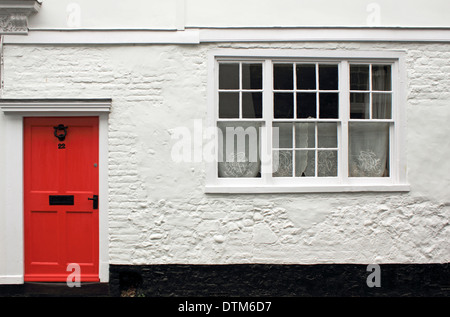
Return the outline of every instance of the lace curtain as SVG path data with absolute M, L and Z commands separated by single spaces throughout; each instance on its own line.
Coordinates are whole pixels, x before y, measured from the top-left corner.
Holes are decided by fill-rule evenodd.
M 389 123 L 350 123 L 349 128 L 349 176 L 354 177 L 380 177 L 389 176 L 389 168 L 388 164 L 389 160 L 389 156 L 388 152 L 389 146 Z
M 219 148 L 218 153 L 219 157 L 218 170 L 219 177 L 231 178 L 250 177 L 260 177 L 261 162 L 260 159 L 260 147 L 259 134 L 261 123 L 251 122 L 219 122 L 218 126 L 220 133 L 218 140 L 219 142 Z

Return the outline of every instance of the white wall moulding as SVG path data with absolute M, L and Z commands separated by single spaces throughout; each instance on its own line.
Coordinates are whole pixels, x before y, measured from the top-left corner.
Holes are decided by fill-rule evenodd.
M 212 194 L 240 194 L 244 193 L 259 194 L 272 194 L 281 193 L 285 194 L 294 193 L 332 193 L 355 192 L 410 192 L 410 184 L 391 184 L 389 185 L 372 185 L 358 186 L 358 187 L 346 185 L 330 186 L 318 186 L 314 187 L 310 186 L 299 186 L 295 187 L 291 186 L 257 186 L 247 187 L 243 186 L 241 187 L 237 186 L 233 187 L 227 186 L 205 186 L 205 193 Z
M 30 31 L 26 41 L 23 37 L 13 35 L 5 37 L 5 44 L 60 44 L 114 44 L 200 44 L 199 30 L 186 30 L 182 31 L 170 30 L 103 30 L 64 31 L 57 30 L 47 31 Z
M 193 28 L 182 30 L 30 30 L 27 37 L 12 35 L 5 36 L 4 44 L 118 44 L 190 44 L 232 42 L 299 42 L 303 41 L 320 42 L 331 42 L 335 41 L 348 42 L 354 41 L 361 42 L 450 42 L 450 28 L 391 28 L 349 27 L 345 28 L 323 27 L 316 27 L 312 28 Z
M 362 41 L 366 42 L 393 41 L 445 42 L 450 42 L 450 28 L 401 28 L 379 27 L 305 27 L 303 28 L 211 28 L 199 29 L 200 35 L 200 42 L 250 42 L 259 41 L 282 42 L 309 41 Z
M 41 6 L 41 1 L 37 0 L 0 0 L 0 34 L 15 34 L 26 35 L 28 32 L 28 17 L 38 12 Z
M 78 112 L 80 111 L 85 112 L 90 112 L 105 113 L 109 112 L 111 107 L 111 99 L 90 99 L 86 100 L 80 99 L 0 99 L 0 108 L 5 114 L 34 113 L 39 112 L 37 113 L 53 112 L 57 113 Z

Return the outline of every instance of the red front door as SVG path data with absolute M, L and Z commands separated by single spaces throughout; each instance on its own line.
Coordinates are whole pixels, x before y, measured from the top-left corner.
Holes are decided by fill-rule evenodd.
M 98 193 L 98 117 L 53 117 L 35 118 L 24 118 L 24 217 L 25 281 L 66 281 L 69 274 L 76 271 L 68 270 L 68 265 L 74 263 L 79 265 L 81 281 L 98 281 L 99 247 L 99 222 L 98 205 L 102 203 L 94 198 Z

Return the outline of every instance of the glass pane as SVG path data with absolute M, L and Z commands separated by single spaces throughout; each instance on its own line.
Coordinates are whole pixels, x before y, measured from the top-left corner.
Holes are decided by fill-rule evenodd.
M 298 148 L 314 148 L 315 146 L 315 123 L 296 123 L 295 126 L 295 147 Z
M 362 123 L 350 122 L 349 125 L 349 177 L 389 177 L 389 123 L 378 123 L 366 122 Z
M 262 89 L 262 64 L 242 64 L 242 88 L 245 89 Z
M 296 66 L 297 82 L 297 89 L 316 89 L 316 74 L 315 65 L 313 64 L 301 64 Z
M 318 147 L 321 148 L 337 148 L 337 123 L 318 123 Z
M 294 106 L 293 97 L 293 93 L 274 93 L 274 118 L 293 118 L 293 110 Z
M 292 151 L 290 150 L 274 150 L 273 153 L 273 161 L 272 159 L 273 165 L 272 169 L 273 173 L 273 177 L 292 177 L 293 171 Z
M 391 89 L 391 66 L 389 65 L 373 65 L 372 68 L 372 90 L 379 91 L 390 91 Z
M 218 173 L 219 177 L 260 177 L 260 169 L 261 165 L 259 152 L 260 141 L 260 131 L 261 123 L 255 122 L 218 122 L 219 135 L 218 160 Z
M 220 92 L 219 95 L 219 118 L 239 118 L 239 93 L 237 92 Z
M 336 177 L 337 175 L 337 151 L 328 150 L 324 150 L 322 151 L 318 151 L 318 176 L 321 177 Z
M 223 63 L 219 64 L 219 89 L 239 89 L 239 64 L 235 63 L 230 64 L 228 63 Z
M 350 89 L 353 90 L 363 90 L 367 91 L 370 90 L 369 83 L 369 65 L 350 65 Z
M 258 92 L 257 93 L 243 92 L 242 95 L 242 117 L 245 118 L 262 118 L 262 93 Z
M 283 90 L 292 90 L 293 88 L 293 65 L 291 64 L 274 64 L 274 89 Z
M 388 94 L 382 93 L 373 93 L 372 97 L 373 99 L 372 114 L 372 118 L 377 119 L 391 119 L 391 95 L 389 92 Z
M 353 119 L 370 119 L 370 97 L 369 93 L 350 93 L 350 118 Z
M 297 177 L 314 177 L 315 175 L 315 151 L 313 150 L 299 150 L 295 151 L 295 173 Z
M 319 114 L 320 118 L 338 118 L 339 114 L 338 110 L 339 108 L 339 97 L 338 93 L 320 93 L 319 96 Z
M 336 65 L 319 65 L 319 89 L 322 90 L 338 90 L 338 66 Z
M 276 148 L 292 148 L 293 146 L 293 124 L 291 123 L 273 123 L 273 147 Z
M 316 93 L 297 93 L 297 118 L 316 118 Z

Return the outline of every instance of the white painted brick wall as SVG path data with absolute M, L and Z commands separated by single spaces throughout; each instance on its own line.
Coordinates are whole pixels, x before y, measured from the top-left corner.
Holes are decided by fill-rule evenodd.
M 294 44 L 240 44 L 231 45 L 169 46 L 5 46 L 5 98 L 74 98 L 105 97 L 114 99 L 109 121 L 109 245 L 111 264 L 197 263 L 330 263 L 449 262 L 450 168 L 450 124 L 450 46 L 443 44 L 298 43 Z M 171 129 L 185 125 L 192 129 L 194 120 L 206 118 L 207 72 L 207 52 L 217 47 L 287 49 L 291 48 L 373 50 L 403 50 L 407 51 L 408 175 L 412 189 L 410 193 L 237 195 L 203 195 L 205 167 L 203 163 L 175 163 L 171 161 Z

